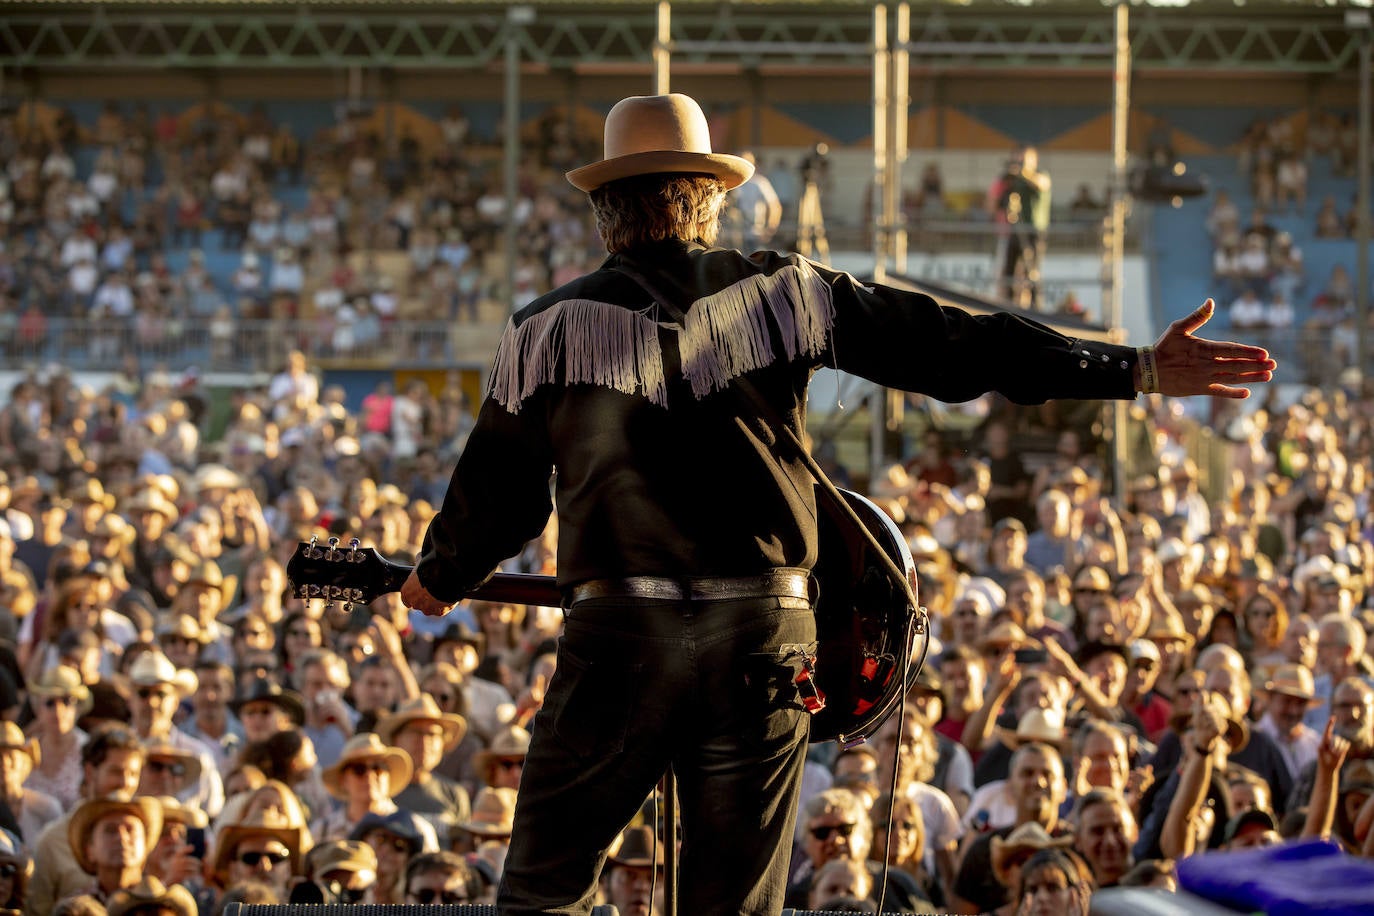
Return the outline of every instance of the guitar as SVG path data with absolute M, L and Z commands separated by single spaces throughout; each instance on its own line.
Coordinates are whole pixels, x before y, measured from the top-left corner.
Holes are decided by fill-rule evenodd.
M 853 522 L 821 499 L 818 563 L 812 573 L 819 585 L 815 607 L 818 647 L 812 682 L 821 700 L 811 719 L 810 739 L 813 743 L 834 740 L 846 748 L 865 742 L 897 707 L 919 670 L 919 664 L 909 665 L 917 636 L 928 636 L 924 616 L 874 555 L 870 541 L 852 530 Z M 301 543 L 287 566 L 287 578 L 295 597 L 364 605 L 387 593 L 398 591 L 414 567 L 385 560 L 374 549 L 360 547 L 356 540 L 344 547 L 333 537 L 327 544 Z M 466 598 L 545 606 L 562 606 L 564 597 L 553 576 L 497 573 Z M 843 495 L 898 569 L 906 575 L 912 597 L 917 594 L 915 565 L 903 535 L 889 516 L 864 496 L 842 489 Z

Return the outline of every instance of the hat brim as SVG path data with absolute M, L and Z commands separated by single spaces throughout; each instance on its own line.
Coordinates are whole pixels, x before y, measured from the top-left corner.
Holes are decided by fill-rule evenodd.
M 229 705 L 234 714 L 241 717 L 241 710 L 247 705 L 254 703 L 269 703 L 275 706 L 283 712 L 298 726 L 303 726 L 305 721 L 305 710 L 303 700 L 292 692 L 284 691 L 280 694 L 247 697 L 235 699 Z
M 1269 682 L 1264 685 L 1264 691 L 1271 694 L 1276 694 L 1298 699 L 1305 701 L 1310 706 L 1319 706 L 1323 704 L 1323 700 L 1312 694 L 1308 694 L 1273 682 Z
M 78 719 L 90 712 L 93 707 L 94 701 L 89 689 L 83 685 L 76 691 L 67 690 L 59 687 L 45 687 L 38 684 L 29 688 L 30 698 L 70 697 L 75 699 Z
M 677 150 L 663 150 L 634 153 L 607 159 L 567 172 L 566 179 L 581 191 L 589 192 L 615 180 L 643 175 L 677 173 L 710 175 L 723 181 L 729 190 L 745 183 L 754 174 L 754 165 L 743 158 L 727 154 L 690 152 Z
M 464 718 L 455 714 L 441 713 L 437 715 L 425 712 L 398 712 L 384 718 L 376 725 L 376 733 L 388 744 L 394 744 L 396 735 L 407 725 L 417 722 L 429 722 L 437 724 L 444 730 L 444 752 L 448 753 L 458 746 L 466 735 L 468 726 Z
M 1045 744 L 1059 750 L 1065 749 L 1071 742 L 1071 738 L 1067 733 L 1056 739 L 1046 736 L 1029 736 L 1019 735 L 1014 729 L 1010 729 L 1003 726 L 996 726 L 993 731 L 994 737 L 1011 750 L 1016 750 L 1024 744 L 1036 743 Z
M 403 750 L 389 747 L 379 753 L 369 753 L 341 759 L 333 766 L 323 771 L 321 779 L 329 793 L 336 798 L 343 800 L 348 797 L 342 785 L 342 779 L 345 769 L 351 764 L 380 759 L 384 761 L 390 774 L 390 793 L 392 797 L 401 793 L 408 785 L 413 774 L 413 767 L 408 755 Z
M 217 837 L 211 873 L 221 884 L 226 881 L 230 862 L 230 857 L 235 847 L 244 839 L 255 836 L 265 836 L 281 842 L 288 850 L 292 873 L 299 873 L 301 862 L 300 852 L 302 843 L 301 830 L 297 828 L 234 824 L 223 828 Z

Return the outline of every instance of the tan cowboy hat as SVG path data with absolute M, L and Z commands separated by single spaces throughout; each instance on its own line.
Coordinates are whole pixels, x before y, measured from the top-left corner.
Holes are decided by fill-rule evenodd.
M 242 476 L 221 464 L 207 464 L 198 468 L 191 482 L 189 489 L 197 493 L 213 489 L 221 489 L 230 490 L 240 488 L 243 484 Z
M 26 738 L 22 729 L 14 722 L 6 720 L 0 723 L 0 750 L 16 750 L 26 757 L 29 762 L 29 772 L 39 765 L 41 758 L 41 751 L 40 746 L 36 738 Z
M 498 731 L 487 748 L 475 754 L 473 762 L 475 771 L 479 774 L 485 774 L 491 764 L 499 760 L 514 759 L 522 759 L 527 756 L 530 747 L 531 737 L 529 732 L 518 726 L 510 725 Z
M 59 665 L 44 670 L 36 681 L 32 682 L 28 688 L 31 698 L 70 697 L 76 701 L 78 718 L 88 712 L 92 708 L 93 700 L 89 689 L 84 683 L 79 673 L 75 669 L 65 665 Z
M 155 908 L 160 912 L 169 910 L 179 916 L 197 916 L 198 906 L 192 894 L 180 884 L 165 886 L 157 877 L 145 876 L 138 884 L 131 888 L 116 890 L 108 899 L 107 908 L 108 916 L 124 916 L 132 911 L 146 907 Z
M 163 819 L 163 807 L 156 798 L 144 796 L 133 797 L 123 793 L 114 793 L 102 797 L 86 800 L 75 809 L 68 824 L 67 835 L 70 848 L 79 867 L 88 874 L 95 874 L 97 868 L 86 856 L 86 846 L 92 831 L 98 822 L 110 814 L 119 813 L 132 815 L 144 823 L 146 846 L 151 850 L 160 837 Z
M 458 825 L 459 829 L 481 836 L 494 837 L 502 837 L 509 836 L 513 829 L 513 820 L 517 793 L 515 789 L 504 787 L 484 787 L 478 793 L 472 804 L 471 818 Z
M 204 645 L 212 641 L 212 636 L 203 630 L 196 619 L 188 614 L 182 613 L 176 613 L 156 626 L 155 634 L 159 641 L 168 638 L 185 638 Z
M 157 799 L 162 806 L 164 825 L 170 823 L 180 823 L 192 829 L 203 829 L 208 826 L 208 817 L 204 811 L 199 808 L 184 804 L 177 798 L 169 796 L 158 796 Z
M 186 669 L 179 669 L 162 651 L 148 651 L 139 656 L 128 671 L 128 679 L 136 687 L 144 687 L 165 684 L 172 686 L 183 698 L 196 692 L 198 680 L 194 672 Z
M 93 537 L 105 538 L 126 544 L 131 543 L 135 535 L 135 531 L 123 517 L 112 512 L 107 512 L 93 525 L 91 533 Z
M 220 591 L 223 601 L 227 602 L 232 599 L 237 590 L 237 577 L 224 575 L 219 565 L 215 561 L 207 559 L 201 559 L 193 563 L 184 586 L 189 587 L 197 585 Z
M 182 768 L 179 775 L 181 789 L 199 782 L 202 771 L 201 760 L 192 752 L 175 746 L 165 739 L 154 739 L 145 743 L 145 770 L 149 763 L 156 762 Z
M 722 180 L 729 190 L 740 186 L 752 176 L 755 167 L 749 161 L 737 156 L 712 152 L 709 127 L 705 116 L 697 102 L 689 96 L 675 93 L 666 95 L 629 97 L 618 102 L 607 115 L 604 133 L 604 157 L 601 161 L 567 172 L 568 181 L 581 191 L 590 191 L 616 180 L 640 175 L 668 173 L 694 173 L 711 175 Z
M 121 510 L 124 515 L 129 517 L 146 512 L 151 512 L 161 514 L 170 522 L 175 522 L 179 516 L 179 512 L 176 507 L 166 496 L 161 489 L 146 488 L 141 490 L 123 505 Z
M 1188 633 L 1181 618 L 1175 613 L 1164 613 L 1153 616 L 1144 638 L 1157 643 L 1166 642 L 1180 642 L 1186 647 L 1191 647 L 1195 641 L 1194 637 Z
M 1271 676 L 1264 684 L 1265 691 L 1303 699 L 1313 706 L 1321 705 L 1322 701 L 1316 696 L 1314 680 L 1311 671 L 1304 666 L 1296 664 L 1281 664 L 1275 668 Z
M 94 504 L 100 505 L 107 511 L 114 509 L 116 501 L 114 496 L 106 492 L 100 480 L 95 478 L 87 478 L 74 487 L 69 494 L 70 501 L 75 505 Z
M 626 828 L 619 834 L 608 852 L 608 860 L 619 865 L 635 867 L 665 866 L 664 844 L 656 839 L 654 829 L 649 826 L 632 826 Z
M 413 765 L 409 756 L 404 750 L 386 745 L 377 734 L 369 732 L 355 735 L 347 741 L 337 762 L 323 771 L 322 780 L 330 794 L 341 799 L 347 797 L 342 785 L 343 774 L 350 765 L 379 760 L 385 764 L 390 775 L 390 793 L 394 796 L 404 790 L 409 783 L 413 772 Z
M 1015 729 L 998 726 L 994 728 L 994 736 L 1010 749 L 1015 749 L 1026 743 L 1044 743 L 1056 748 L 1063 748 L 1070 738 L 1066 729 L 1063 713 L 1056 709 L 1043 709 L 1038 707 L 1029 710 L 1021 716 Z
M 1030 853 L 1049 848 L 1065 848 L 1072 845 L 1074 839 L 1071 835 L 1052 837 L 1038 822 L 1028 822 L 1017 827 L 1005 838 L 994 836 L 991 841 L 990 851 L 993 871 L 999 882 L 1007 886 L 1010 882 L 1009 869 L 1016 854 L 1021 852 Z
M 376 726 L 376 732 L 383 741 L 390 745 L 394 744 L 397 733 L 404 727 L 413 722 L 431 722 L 440 725 L 444 732 L 444 752 L 451 751 L 461 742 L 467 731 L 467 722 L 462 716 L 442 712 L 433 697 L 426 693 L 421 693 L 419 697 L 402 704 L 395 712 L 382 718 Z
M 269 824 L 260 812 L 251 820 L 232 824 L 220 829 L 216 838 L 214 853 L 210 860 L 209 872 L 221 885 L 226 881 L 231 859 L 238 845 L 245 839 L 258 836 L 266 836 L 283 844 L 289 852 L 291 871 L 298 872 L 301 865 L 302 828 L 287 826 L 283 820 L 275 820 Z

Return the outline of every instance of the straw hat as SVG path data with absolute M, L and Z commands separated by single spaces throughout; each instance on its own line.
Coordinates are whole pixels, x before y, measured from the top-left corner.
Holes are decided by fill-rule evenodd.
M 159 651 L 150 651 L 142 654 L 133 664 L 128 673 L 129 680 L 136 687 L 155 686 L 165 684 L 170 685 L 184 697 L 189 696 L 197 690 L 198 680 L 193 671 L 178 668 L 166 655 Z
M 180 884 L 165 886 L 157 877 L 145 876 L 138 884 L 131 888 L 116 890 L 108 899 L 107 908 L 108 916 L 122 916 L 136 909 L 147 907 L 157 907 L 159 911 L 170 910 L 178 916 L 197 916 L 198 906 L 192 894 Z
M 372 761 L 382 761 L 386 766 L 390 775 L 390 794 L 394 796 L 404 790 L 409 783 L 413 772 L 413 764 L 408 754 L 401 749 L 387 746 L 377 734 L 369 732 L 355 735 L 347 741 L 337 762 L 323 771 L 322 780 L 328 791 L 337 798 L 347 798 L 342 784 L 344 772 L 350 765 Z
M 1283 664 L 1276 667 L 1271 676 L 1264 684 L 1265 691 L 1306 700 L 1312 706 L 1321 705 L 1322 701 L 1316 696 L 1314 680 L 1311 671 L 1304 666 L 1296 664 Z
M 94 504 L 102 506 L 106 511 L 113 510 L 116 501 L 113 495 L 106 492 L 100 480 L 95 478 L 86 478 L 70 491 L 69 498 L 74 505 Z
M 150 851 L 160 837 L 163 820 L 162 806 L 156 798 L 144 796 L 132 797 L 123 793 L 115 793 L 86 801 L 75 809 L 68 824 L 67 835 L 70 848 L 79 867 L 88 874 L 95 874 L 96 866 L 86 857 L 86 847 L 91 833 L 98 822 L 110 814 L 128 814 L 137 818 L 144 824 L 146 844 Z
M 93 701 L 89 690 L 76 670 L 65 665 L 59 665 L 44 670 L 37 679 L 29 685 L 28 690 L 31 698 L 70 697 L 76 701 L 78 718 L 91 710 Z
M 150 512 L 161 514 L 171 522 L 175 522 L 180 515 L 177 509 L 161 490 L 153 488 L 146 488 L 141 490 L 121 508 L 124 515 L 131 517 L 135 515 Z
M 1036 742 L 1047 744 L 1056 748 L 1062 748 L 1068 740 L 1063 713 L 1056 709 L 1043 709 L 1038 707 L 1027 711 L 1020 719 L 1014 730 L 999 726 L 994 729 L 995 736 L 1007 747 L 1014 750 L 1024 744 Z
M 1154 616 L 1144 637 L 1156 643 L 1171 642 L 1180 642 L 1186 647 L 1191 647 L 1196 639 L 1188 633 L 1181 618 L 1176 614 L 1168 613 Z
M 376 726 L 376 732 L 386 744 L 394 744 L 397 733 L 408 724 L 415 722 L 430 722 L 440 725 L 444 732 L 444 752 L 451 751 L 461 742 L 467 731 L 467 722 L 462 716 L 442 712 L 433 697 L 423 692 L 419 697 L 404 703 L 393 713 L 382 718 Z
M 219 565 L 213 560 L 203 559 L 193 564 L 184 586 L 189 587 L 197 585 L 220 591 L 223 599 L 226 602 L 232 599 L 237 590 L 237 576 L 224 576 Z
M 523 728 L 512 725 L 498 731 L 487 748 L 474 754 L 474 769 L 479 774 L 485 774 L 489 766 L 498 760 L 515 759 L 522 759 L 527 756 L 531 741 L 530 733 Z
M 196 754 L 173 745 L 165 739 L 155 739 L 145 743 L 145 756 L 148 763 L 156 762 L 174 767 L 180 767 L 180 786 L 184 788 L 198 783 L 202 772 L 202 763 Z
M 656 841 L 654 829 L 649 826 L 632 826 L 626 828 L 617 836 L 608 853 L 608 860 L 618 865 L 636 867 L 665 866 L 664 843 Z
M 697 101 L 685 95 L 675 93 L 667 95 L 629 97 L 618 102 L 607 115 L 604 134 L 604 159 L 565 173 L 569 182 L 582 191 L 590 191 L 616 180 L 641 175 L 667 173 L 693 173 L 708 174 L 723 180 L 728 190 L 740 186 L 753 175 L 754 165 L 741 157 L 711 152 L 709 125 Z
M 7 720 L 0 722 L 0 750 L 15 750 L 28 760 L 28 770 L 21 782 L 38 766 L 41 760 L 41 752 L 39 744 L 36 738 L 26 738 L 22 729 L 14 722 Z
M 231 490 L 241 487 L 243 483 L 239 474 L 220 464 L 207 464 L 198 468 L 191 482 L 190 489 L 198 494 L 206 490 L 217 489 Z
M 1013 857 L 1018 853 L 1030 853 L 1049 848 L 1066 848 L 1072 845 L 1074 839 L 1071 835 L 1052 837 L 1038 822 L 1029 822 L 1019 826 L 1005 838 L 994 836 L 991 841 L 990 849 L 992 868 L 998 880 L 1005 885 L 1010 885 L 1010 869 Z
M 471 818 L 458 826 L 461 829 L 480 836 L 499 837 L 509 836 L 513 829 L 513 820 L 517 793 L 515 789 L 503 787 L 484 787 L 478 793 L 472 804 Z
M 286 826 L 284 819 L 276 819 L 269 824 L 262 813 L 257 813 L 252 820 L 231 824 L 220 829 L 216 839 L 214 852 L 210 862 L 209 872 L 222 884 L 227 879 L 230 862 L 237 847 L 244 839 L 261 836 L 277 840 L 288 850 L 292 871 L 299 871 L 302 840 L 301 828 Z
M 188 614 L 178 613 L 165 620 L 156 627 L 155 634 L 159 641 L 170 638 L 185 638 L 204 645 L 212 641 L 213 637 L 201 628 L 197 620 Z

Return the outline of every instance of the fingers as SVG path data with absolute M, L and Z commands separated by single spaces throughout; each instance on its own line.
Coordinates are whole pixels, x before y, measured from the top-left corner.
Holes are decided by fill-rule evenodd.
M 1329 747 L 1332 745 L 1332 740 L 1334 735 L 1335 721 L 1335 717 L 1333 716 L 1328 718 L 1324 731 L 1322 739 L 1322 745 Z
M 1209 298 L 1197 309 L 1188 315 L 1173 322 L 1170 330 L 1177 329 L 1184 333 L 1190 334 L 1195 331 L 1208 321 L 1214 313 L 1215 304 L 1213 299 Z

